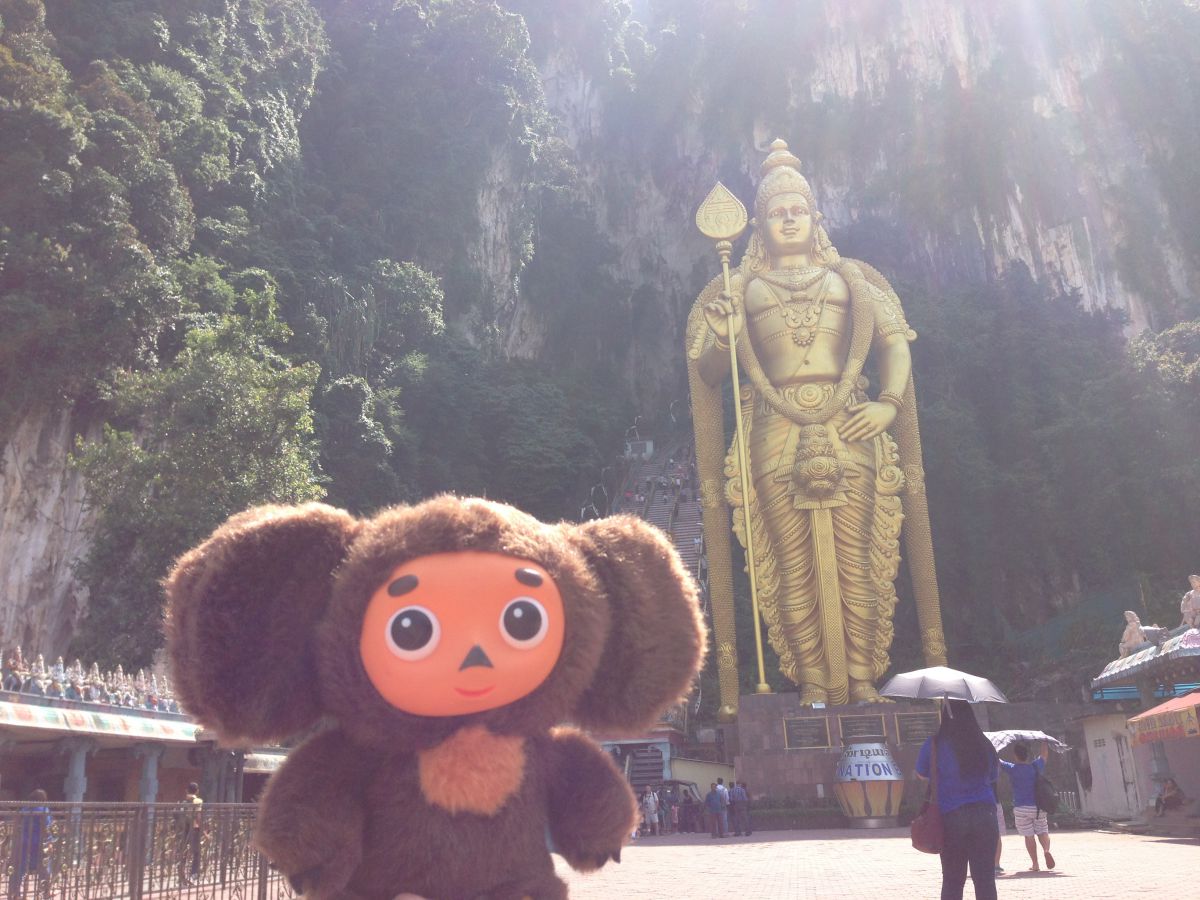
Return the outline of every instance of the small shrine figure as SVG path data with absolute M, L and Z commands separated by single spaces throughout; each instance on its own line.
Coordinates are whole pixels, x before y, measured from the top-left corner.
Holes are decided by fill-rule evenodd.
M 50 683 L 43 656 L 39 653 L 32 667 L 26 675 L 21 692 L 41 696 L 45 695 Z
M 84 692 L 84 701 L 92 703 L 102 703 L 107 702 L 108 694 L 97 663 L 93 663 L 88 675 Z
M 81 675 L 78 670 L 71 670 L 69 676 L 69 680 L 64 693 L 64 699 L 79 702 L 84 701 L 84 689 Z
M 1124 616 L 1127 624 L 1119 644 L 1119 654 L 1122 658 L 1127 656 L 1138 647 L 1147 641 L 1138 615 L 1132 611 L 1125 611 Z
M 1191 629 L 1200 628 L 1200 574 L 1192 574 L 1188 576 L 1191 589 L 1183 595 L 1180 607 L 1182 619 L 1181 624 L 1185 627 Z
M 182 713 L 174 696 L 168 676 L 164 673 L 162 684 L 162 689 L 161 708 L 168 712 L 176 714 Z
M 4 658 L 2 686 L 3 690 L 16 692 L 21 690 L 27 674 L 20 647 L 17 647 L 14 652 Z
M 1135 651 L 1145 644 L 1152 643 L 1161 649 L 1162 643 L 1169 635 L 1170 630 L 1158 625 L 1143 625 L 1135 612 L 1127 610 L 1124 614 L 1127 624 L 1119 645 L 1120 656 L 1124 657 Z
M 151 675 L 148 689 L 144 692 L 142 705 L 145 709 L 157 711 L 161 708 L 160 703 L 158 682 L 156 676 Z
M 62 699 L 65 693 L 66 671 L 61 655 L 47 672 L 46 679 L 43 683 L 44 696 L 57 699 Z

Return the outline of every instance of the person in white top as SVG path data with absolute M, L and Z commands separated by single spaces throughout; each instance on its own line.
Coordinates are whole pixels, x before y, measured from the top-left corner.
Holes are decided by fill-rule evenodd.
M 658 798 L 649 785 L 646 785 L 640 801 L 644 825 L 647 834 L 659 835 Z

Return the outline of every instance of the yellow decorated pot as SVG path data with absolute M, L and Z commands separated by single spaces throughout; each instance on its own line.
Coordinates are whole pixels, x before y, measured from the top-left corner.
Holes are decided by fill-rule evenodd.
M 886 743 L 853 743 L 846 746 L 837 763 L 834 790 L 842 810 L 849 819 L 851 827 L 868 828 L 897 826 L 897 818 L 904 789 L 904 779 L 901 770 Z

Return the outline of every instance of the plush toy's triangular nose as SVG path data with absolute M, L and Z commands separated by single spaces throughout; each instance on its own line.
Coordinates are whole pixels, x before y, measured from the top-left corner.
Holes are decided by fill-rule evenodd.
M 492 663 L 480 645 L 474 645 L 461 664 L 459 670 L 461 671 L 474 666 L 493 667 Z

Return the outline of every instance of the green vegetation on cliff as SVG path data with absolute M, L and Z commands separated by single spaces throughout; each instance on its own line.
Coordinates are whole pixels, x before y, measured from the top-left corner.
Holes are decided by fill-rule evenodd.
M 1001 664 L 994 638 L 1023 632 L 1100 585 L 1139 581 L 1154 613 L 1190 569 L 1200 537 L 1197 293 L 1187 276 L 1200 268 L 1200 125 L 1187 112 L 1200 101 L 1200 14 L 1193 4 L 1156 0 L 1069 3 L 1043 23 L 1048 45 L 1070 33 L 1096 34 L 1101 53 L 1079 75 L 1077 109 L 1053 108 L 1030 78 L 1028 34 L 1018 12 L 996 13 L 997 31 L 972 80 L 952 65 L 921 82 L 898 61 L 854 59 L 841 74 L 861 87 L 849 97 L 815 69 L 827 3 L 655 0 L 639 5 L 602 0 L 0 0 L 0 438 L 26 413 L 76 401 L 109 425 L 101 441 L 77 449 L 98 517 L 94 550 L 79 574 L 92 591 L 86 655 L 136 665 L 157 647 L 158 582 L 173 557 L 231 513 L 254 503 L 320 497 L 360 513 L 448 489 L 510 500 L 547 519 L 565 515 L 613 452 L 632 413 L 630 349 L 674 342 L 691 295 L 658 296 L 659 272 L 680 262 L 634 253 L 614 222 L 636 220 L 645 197 L 676 199 L 701 146 L 740 195 L 749 196 L 747 140 L 777 133 L 792 138 L 815 181 L 853 187 L 835 243 L 893 277 L 922 339 L 914 346 L 933 520 L 952 649 Z M 1122 284 L 1141 293 L 1153 331 L 1127 345 L 1119 315 L 1087 311 L 1015 268 L 1001 280 L 986 261 L 1007 254 L 1004 229 L 1031 228 L 1035 220 L 1062 222 L 1084 265 L 1110 251 Z M 884 37 L 906 12 L 886 0 L 855 0 L 838 26 Z M 1088 116 L 1103 105 L 1117 110 L 1119 139 L 1145 148 L 1139 167 Z M 562 90 L 589 127 L 569 137 L 545 97 Z M 1118 222 L 1114 248 L 1093 247 L 1082 218 Z M 1102 209 L 1085 209 L 1083 184 L 1112 175 Z M 900 608 L 896 659 L 913 648 L 911 614 Z M 658 395 L 682 390 L 682 352 L 671 384 L 655 384 Z M 657 228 L 690 228 L 686 215 Z
M 479 197 L 497 190 L 497 214 L 513 216 L 493 253 L 515 281 L 533 255 L 533 207 L 521 206 L 519 193 L 549 179 L 543 159 L 549 125 L 523 19 L 495 5 L 468 0 L 392 3 L 311 3 L 306 0 L 119 0 L 0 0 L 0 320 L 0 434 L 28 411 L 82 399 L 110 422 L 102 441 L 77 451 L 97 515 L 95 544 L 79 575 L 91 589 L 86 655 L 142 663 L 158 643 L 158 583 L 173 558 L 230 514 L 252 504 L 323 497 L 361 513 L 443 489 L 489 493 L 554 519 L 572 506 L 580 478 L 592 477 L 617 444 L 629 407 L 607 360 L 595 357 L 580 367 L 508 361 L 496 351 L 503 293 L 484 281 L 477 249 L 488 244 Z M 580 307 L 550 303 L 566 286 L 549 283 L 541 263 L 546 321 L 566 322 Z

